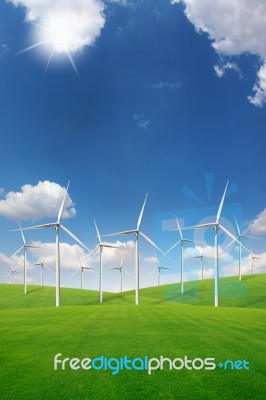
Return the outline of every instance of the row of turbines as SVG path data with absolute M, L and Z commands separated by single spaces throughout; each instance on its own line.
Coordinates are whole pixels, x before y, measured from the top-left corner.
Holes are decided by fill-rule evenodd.
M 239 280 L 241 280 L 241 266 L 242 248 L 249 252 L 252 257 L 252 275 L 254 260 L 259 258 L 243 245 L 242 238 L 259 239 L 241 233 L 237 221 L 236 224 L 238 235 L 235 236 L 221 224 L 220 220 L 225 199 L 228 186 L 228 181 L 220 202 L 215 220 L 209 223 L 186 227 L 181 228 L 178 220 L 176 217 L 176 228 L 171 230 L 178 231 L 180 238 L 168 251 L 164 252 L 146 235 L 140 229 L 147 198 L 147 194 L 142 206 L 137 223 L 135 228 L 108 234 L 101 236 L 95 220 L 94 222 L 98 240 L 97 246 L 92 251 L 61 223 L 62 216 L 69 187 L 68 183 L 58 214 L 57 220 L 54 222 L 17 229 L 15 231 L 20 230 L 22 236 L 23 244 L 12 256 L 16 255 L 23 250 L 24 256 L 24 294 L 27 294 L 27 260 L 26 256 L 27 248 L 36 248 L 37 246 L 27 244 L 23 232 L 27 230 L 35 230 L 49 228 L 54 228 L 56 232 L 56 307 L 60 306 L 60 244 L 59 237 L 60 229 L 62 229 L 76 242 L 80 245 L 88 252 L 86 256 L 90 255 L 99 250 L 100 261 L 99 262 L 99 302 L 103 303 L 103 270 L 102 253 L 105 248 L 116 248 L 120 246 L 113 244 L 109 244 L 103 241 L 101 237 L 111 237 L 123 235 L 135 235 L 135 302 L 136 306 L 140 303 L 139 288 L 139 235 L 164 256 L 169 258 L 168 254 L 180 244 L 180 286 L 181 294 L 184 294 L 184 262 L 183 258 L 184 244 L 192 242 L 198 244 L 202 244 L 202 254 L 193 258 L 200 258 L 201 262 L 201 277 L 203 280 L 203 262 L 206 243 L 197 242 L 183 237 L 183 231 L 188 230 L 214 228 L 215 265 L 214 266 L 214 305 L 219 307 L 219 256 L 218 252 L 219 248 L 218 239 L 218 235 L 220 230 L 230 237 L 231 241 L 227 247 L 234 243 L 238 243 L 239 247 Z M 162 267 L 155 252 L 157 265 L 151 274 L 158 273 L 158 285 L 160 285 L 160 279 L 161 271 L 167 269 L 173 269 L 169 267 Z M 93 268 L 83 266 L 79 254 L 78 254 L 80 266 L 72 275 L 72 276 L 81 271 L 81 288 L 83 288 L 83 274 L 85 270 Z M 123 266 L 123 258 L 119 267 L 111 268 L 120 272 L 120 289 L 122 292 L 122 276 L 123 272 L 131 276 Z M 41 280 L 43 286 L 43 269 L 51 270 L 45 263 L 45 255 L 41 263 L 33 264 L 41 267 Z M 12 284 L 14 275 L 18 272 L 12 266 L 9 275 L 12 275 Z

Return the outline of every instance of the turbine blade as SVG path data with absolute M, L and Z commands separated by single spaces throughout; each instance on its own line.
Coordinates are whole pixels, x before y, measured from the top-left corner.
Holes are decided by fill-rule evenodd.
M 19 223 L 19 227 L 21 234 L 24 245 L 26 245 L 26 243 L 24 235 L 20 224 Z
M 79 267 L 78 269 L 74 271 L 74 273 L 69 276 L 69 278 L 73 277 L 75 275 L 79 272 L 81 268 Z
M 101 246 L 108 248 L 116 248 L 121 247 L 116 245 L 111 245 L 103 243 L 101 243 Z
M 182 228 L 182 230 L 198 229 L 208 228 L 210 227 L 214 227 L 215 225 L 215 223 L 207 223 L 205 224 L 201 224 L 193 226 Z
M 157 262 L 157 266 L 160 267 L 160 263 L 156 252 L 155 253 L 156 260 Z
M 126 273 L 129 277 L 133 277 L 132 276 L 126 269 L 122 268 L 122 271 Z
M 95 226 L 98 238 L 99 242 L 100 243 L 101 243 L 101 239 L 97 225 L 95 219 L 93 219 L 94 221 Z
M 84 244 L 71 232 L 61 224 L 60 223 L 60 227 L 72 238 L 84 248 L 88 251 L 90 252 L 90 248 L 89 250 L 85 244 Z
M 136 230 L 139 230 L 141 223 L 143 215 L 146 202 L 148 194 L 147 193 L 141 210 L 137 224 L 137 226 Z
M 54 270 L 53 272 L 46 264 L 43 264 L 45 268 L 54 274 Z
M 179 234 L 182 241 L 183 237 L 180 226 L 179 222 L 176 216 L 176 221 L 179 233 Z
M 229 182 L 228 180 L 222 197 L 218 210 L 216 219 L 216 223 L 219 223 L 220 218 L 224 202 L 226 194 L 227 189 Z
M 237 229 L 239 237 L 241 235 L 238 223 L 236 217 L 234 216 Z
M 223 226 L 220 224 L 219 223 L 219 227 L 230 237 L 235 241 L 242 247 L 247 251 L 250 253 L 251 253 L 250 250 L 247 249 L 233 234 Z
M 158 268 L 156 268 L 147 276 L 150 277 L 157 271 L 158 271 Z
M 100 245 L 97 245 L 96 247 L 87 254 L 83 257 L 85 257 L 90 255 L 97 251 L 99 249 Z
M 11 258 L 17 254 L 23 249 L 24 249 L 24 246 L 23 246 L 19 248 L 16 252 L 12 254 L 10 258 Z
M 122 268 L 123 263 L 124 259 L 124 254 L 123 256 L 120 264 L 120 268 Z
M 256 237 L 245 235 L 241 235 L 241 238 L 246 238 L 258 240 L 262 240 L 264 239 Z
M 57 225 L 57 223 L 48 223 L 46 224 L 36 225 L 34 226 L 22 228 L 23 232 L 25 230 L 40 229 L 44 228 L 53 227 Z M 19 231 L 19 229 L 14 229 L 16 230 L 11 230 L 14 231 Z
M 166 254 L 153 242 L 153 241 L 144 234 L 141 232 L 139 232 L 140 235 L 154 247 L 164 255 Z
M 69 180 L 64 196 L 59 210 L 57 221 L 59 223 L 60 223 L 62 215 L 64 208 L 66 197 L 67 195 L 70 182 Z
M 173 250 L 181 241 L 179 241 L 175 243 L 165 254 L 167 254 Z
M 235 240 L 232 240 L 230 243 L 225 246 L 223 250 L 225 250 L 229 247 L 231 247 L 229 246 L 235 242 Z
M 114 233 L 102 235 L 102 237 L 116 236 L 119 235 L 134 234 L 136 233 L 136 230 L 130 230 L 126 231 L 122 231 Z

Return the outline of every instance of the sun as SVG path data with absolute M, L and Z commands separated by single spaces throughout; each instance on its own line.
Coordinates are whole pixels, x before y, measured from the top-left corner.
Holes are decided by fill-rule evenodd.
M 52 13 L 48 11 L 47 14 L 47 18 L 43 19 L 40 23 L 33 23 L 34 27 L 34 35 L 35 43 L 19 52 L 19 54 L 32 50 L 39 47 L 42 48 L 43 52 L 48 53 L 48 59 L 45 71 L 45 73 L 48 68 L 52 59 L 56 55 L 65 54 L 70 62 L 77 75 L 79 75 L 72 54 L 82 49 L 85 45 L 89 46 L 88 39 L 89 39 L 85 33 L 88 22 L 83 16 L 71 13 L 61 12 Z

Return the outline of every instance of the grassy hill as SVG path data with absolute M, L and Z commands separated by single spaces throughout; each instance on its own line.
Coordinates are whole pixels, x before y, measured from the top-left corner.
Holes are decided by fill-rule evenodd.
M 265 375 L 266 369 L 265 353 L 266 315 L 266 275 L 246 276 L 242 283 L 235 278 L 221 278 L 221 307 L 213 308 L 213 281 L 186 283 L 184 297 L 179 296 L 179 285 L 168 285 L 141 290 L 141 306 L 135 307 L 134 302 L 134 291 L 121 294 L 104 293 L 104 304 L 98 305 L 98 292 L 62 288 L 62 307 L 54 308 L 55 288 L 30 286 L 27 296 L 23 295 L 22 285 L 0 285 L 0 399 L 7 399 L 124 399 L 161 399 L 165 400 L 188 399 L 264 399 L 266 391 Z M 198 370 L 156 370 L 150 375 L 145 371 L 123 370 L 114 376 L 110 370 L 53 370 L 53 359 L 58 352 L 65 357 L 92 358 L 101 356 L 110 357 L 166 357 L 172 359 L 187 356 L 191 359 L 213 357 L 217 364 L 229 360 L 247 360 L 250 364 L 250 370 L 225 370 L 218 367 L 214 371 Z

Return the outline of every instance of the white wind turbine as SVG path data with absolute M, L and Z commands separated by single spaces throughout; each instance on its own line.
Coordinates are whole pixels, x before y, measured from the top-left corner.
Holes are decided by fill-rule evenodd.
M 45 262 L 45 257 L 44 255 L 42 262 L 38 263 L 30 264 L 30 266 L 39 266 L 41 269 L 41 284 L 43 287 L 43 281 L 44 283 L 43 276 L 43 269 L 45 268 L 49 271 L 53 273 L 55 273 L 45 264 L 44 260 Z
M 77 249 L 79 261 L 80 267 L 69 277 L 72 277 L 80 271 L 81 271 L 81 289 L 83 289 L 83 276 L 84 270 L 94 270 L 93 268 L 89 267 L 87 267 L 83 266 L 82 262 L 81 261 L 79 252 Z
M 204 243 L 204 246 L 202 250 L 202 254 L 197 256 L 191 257 L 193 258 L 202 260 L 201 261 L 201 280 L 203 280 L 204 267 L 203 264 L 203 260 L 205 257 L 207 261 L 210 265 L 210 263 L 206 257 L 204 253 L 205 253 L 206 245 L 206 243 Z
M 252 266 L 252 275 L 254 275 L 254 260 L 259 259 L 263 259 L 260 257 L 258 257 L 254 255 L 253 251 L 251 251 Z
M 123 267 L 124 255 L 123 255 L 120 265 L 120 267 L 111 268 L 110 270 L 118 270 L 120 274 L 120 293 L 122 293 L 122 277 L 124 271 L 128 276 L 132 277 L 131 276 L 125 268 Z
M 17 255 L 22 249 L 23 251 L 24 260 L 23 258 L 24 277 L 24 293 L 26 296 L 27 290 L 27 254 L 27 249 L 30 248 L 39 248 L 38 246 L 32 245 L 26 243 L 25 237 L 22 230 L 20 225 L 19 224 L 19 229 L 21 233 L 23 244 L 11 257 Z
M 157 267 L 155 267 L 155 268 L 149 276 L 152 276 L 157 270 L 158 274 L 158 286 L 160 286 L 160 281 L 161 271 L 164 270 L 172 270 L 172 268 L 166 267 L 162 267 L 160 264 L 157 254 L 155 252 Z
M 174 248 L 180 244 L 180 272 L 181 278 L 180 276 L 181 284 L 181 294 L 185 293 L 184 292 L 183 270 L 183 263 L 184 265 L 183 259 L 183 255 L 184 243 L 200 243 L 198 242 L 193 241 L 195 240 L 184 239 L 183 236 L 179 223 L 177 218 L 176 217 L 177 229 L 178 231 L 180 236 L 180 240 L 173 245 L 166 253 L 167 254 L 173 250 Z
M 102 256 L 103 248 L 116 248 L 120 246 L 115 245 L 111 245 L 104 242 L 103 243 L 96 223 L 95 218 L 94 220 L 95 228 L 96 230 L 99 243 L 88 255 L 89 255 L 95 252 L 99 249 L 100 253 L 100 267 L 99 286 L 99 300 L 101 304 L 103 300 L 103 271 Z
M 58 214 L 57 221 L 50 223 L 49 223 L 23 228 L 23 230 L 27 230 L 47 228 L 51 228 L 51 227 L 55 228 L 56 234 L 56 290 L 56 307 L 60 306 L 60 249 L 59 234 L 59 230 L 62 229 L 73 239 L 83 247 L 89 251 L 90 251 L 75 235 L 66 228 L 65 228 L 61 222 L 61 220 L 64 208 L 66 198 L 68 191 L 69 183 L 68 183 Z
M 135 236 L 135 304 L 138 305 L 139 303 L 139 245 L 138 243 L 139 235 L 141 236 L 149 243 L 159 251 L 163 254 L 165 254 L 154 242 L 143 233 L 140 231 L 140 227 L 141 223 L 147 198 L 148 195 L 146 195 L 140 214 L 138 219 L 136 228 L 130 230 L 118 232 L 110 234 L 103 236 L 110 236 L 125 235 L 134 234 Z
M 214 303 L 215 307 L 219 307 L 219 258 L 218 249 L 219 251 L 218 242 L 218 233 L 220 229 L 234 241 L 236 241 L 239 245 L 244 247 L 231 232 L 227 229 L 220 223 L 220 219 L 226 194 L 229 181 L 228 180 L 220 203 L 215 221 L 210 223 L 200 224 L 198 225 L 185 228 L 183 229 L 193 229 L 210 228 L 210 227 L 214 228 L 215 232 L 215 241 L 214 245 L 215 249 L 215 258 L 214 281 Z
M 11 271 L 6 275 L 5 279 L 9 277 L 11 274 L 12 280 L 12 285 L 14 282 L 14 275 L 15 273 L 19 273 L 19 271 L 17 271 L 11 266 L 10 265 Z
M 242 277 L 241 274 L 241 268 L 242 252 L 241 239 L 243 238 L 254 239 L 258 239 L 260 238 L 244 235 L 245 234 L 241 234 L 240 229 L 236 218 L 235 216 L 235 221 L 237 229 L 238 234 L 237 238 L 240 244 L 239 247 L 239 270 L 238 274 L 239 280 L 240 282 Z M 248 252 L 250 253 L 249 249 Z M 230 245 L 232 243 L 231 241 Z

